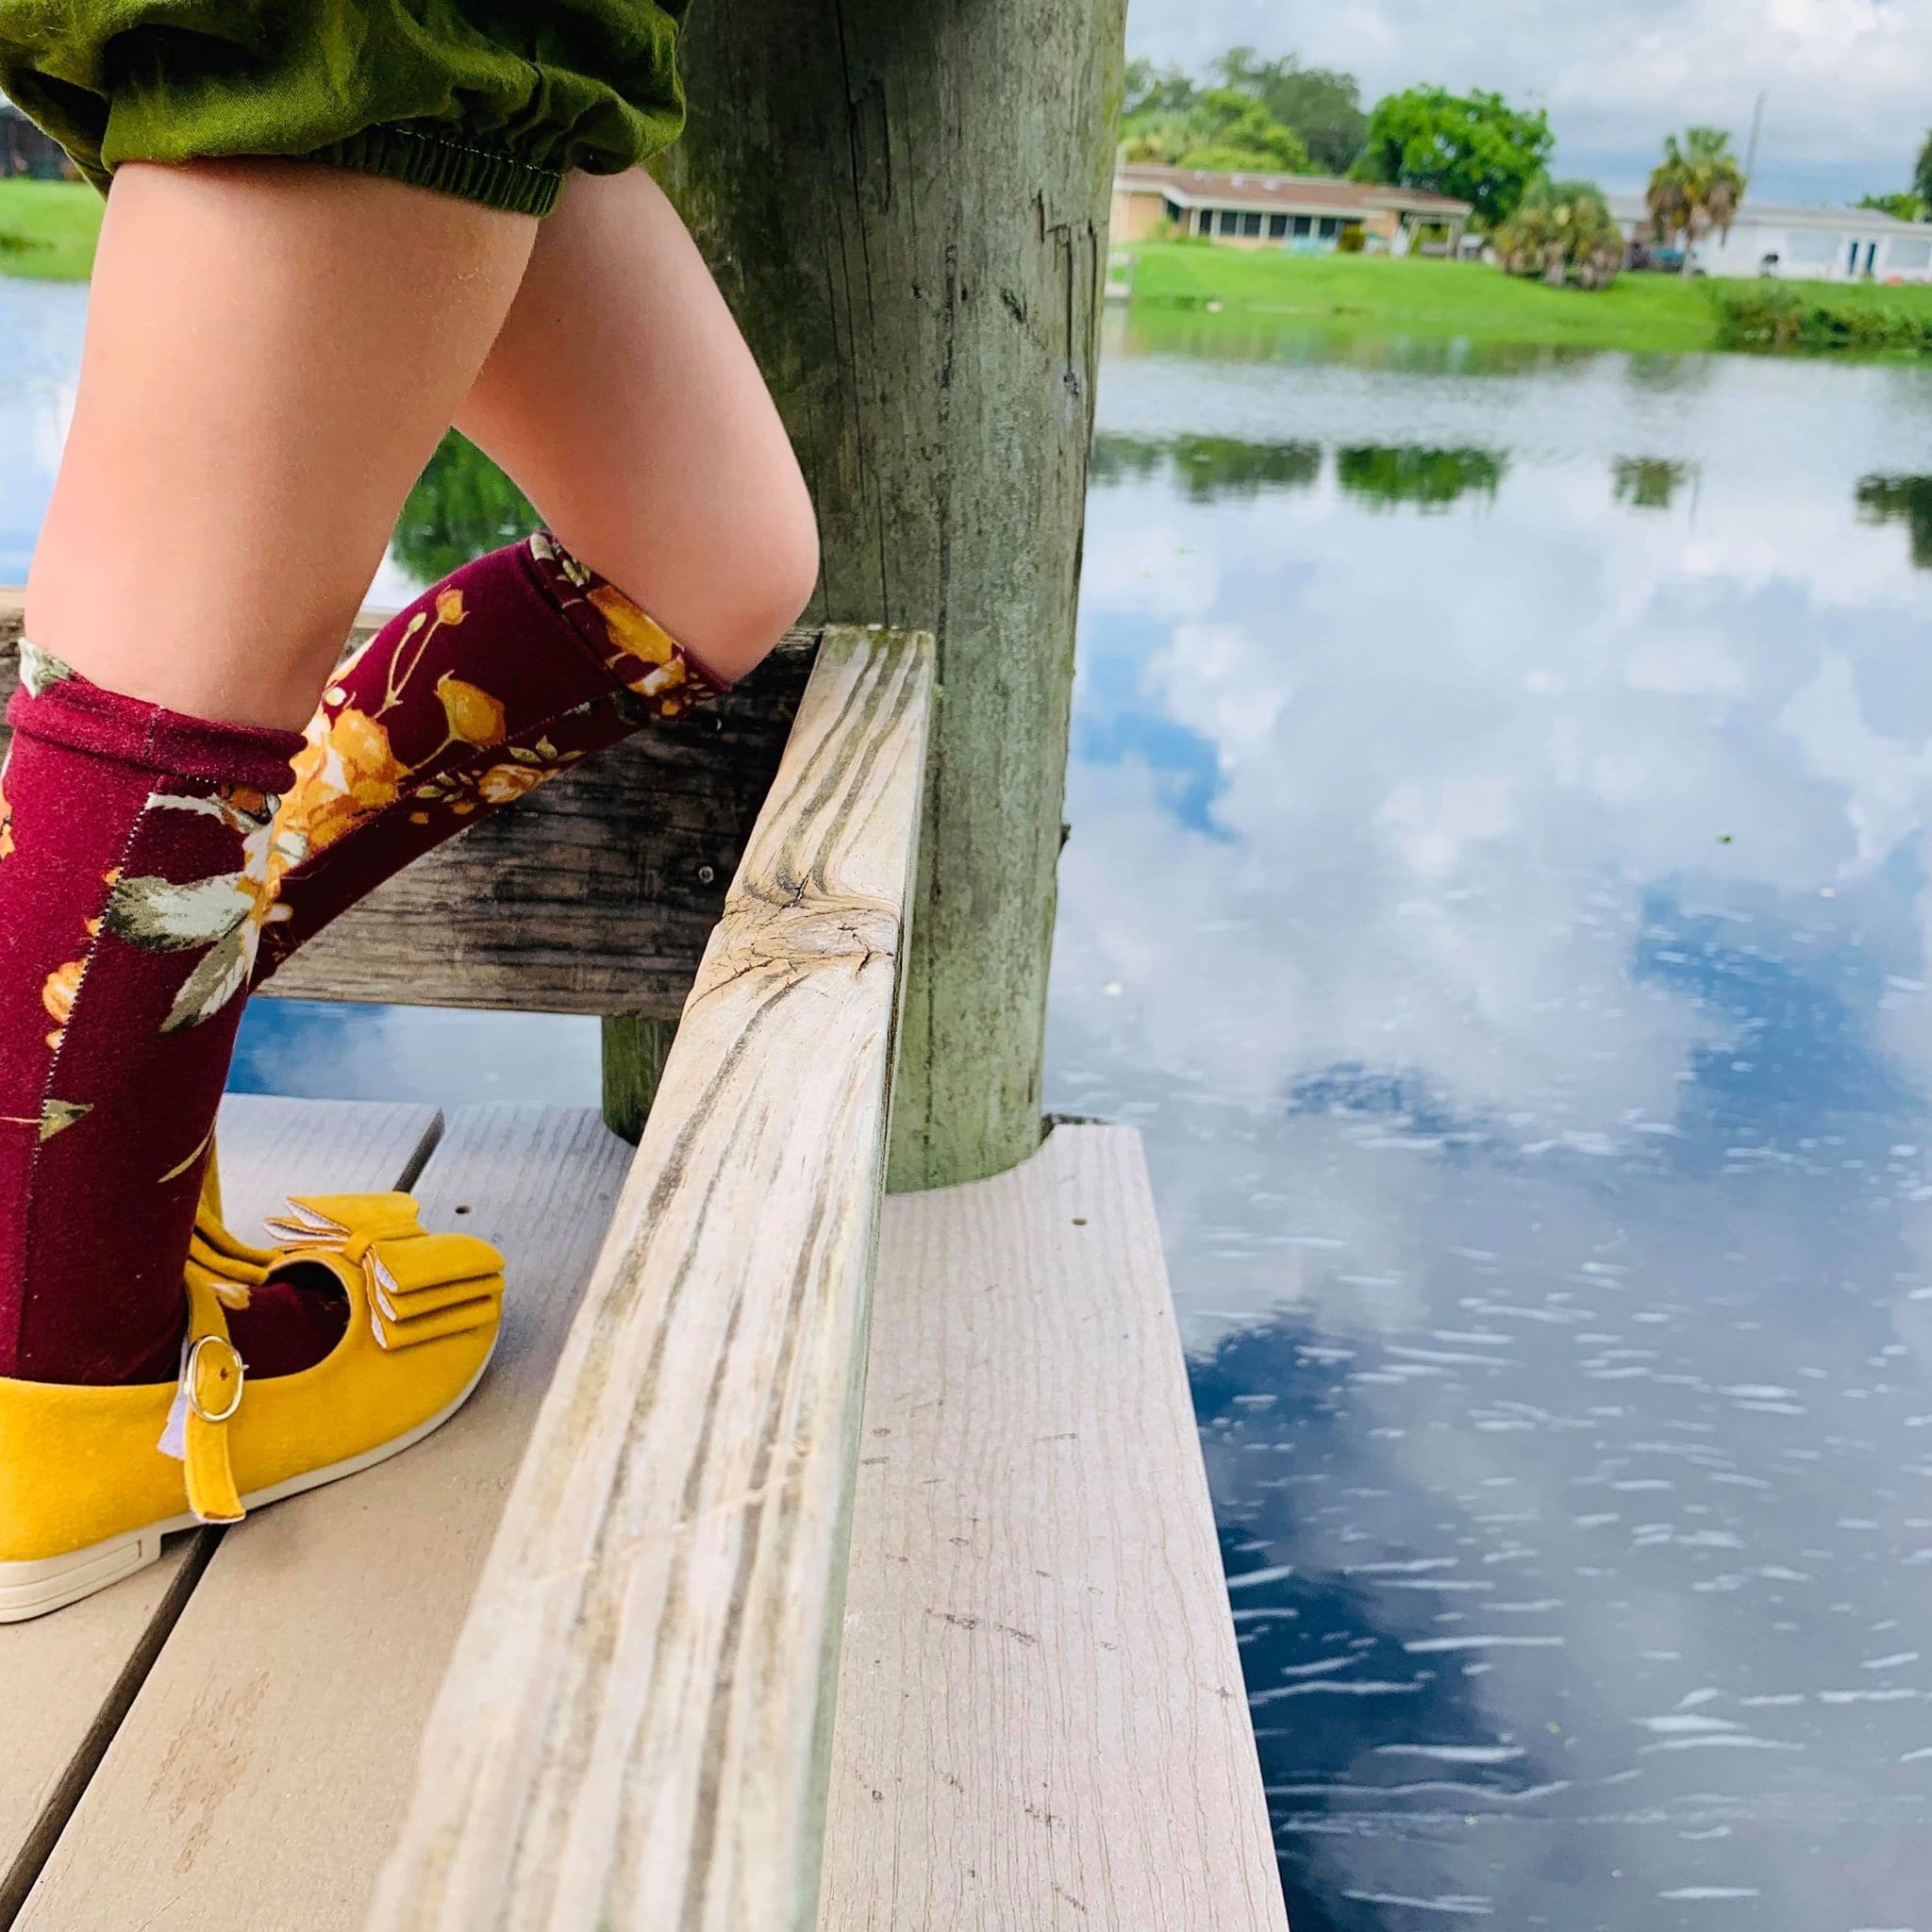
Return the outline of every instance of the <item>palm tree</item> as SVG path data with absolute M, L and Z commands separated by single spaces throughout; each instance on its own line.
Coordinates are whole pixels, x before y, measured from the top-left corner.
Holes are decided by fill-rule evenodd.
M 1607 288 L 1624 263 L 1624 238 L 1599 189 L 1587 181 L 1552 181 L 1546 176 L 1532 184 L 1514 214 L 1492 232 L 1491 241 L 1502 267 L 1512 275 L 1540 275 L 1551 286 L 1575 285 L 1588 291 Z
M 1694 126 L 1688 129 L 1681 142 L 1674 134 L 1666 139 L 1664 158 L 1650 178 L 1645 198 L 1655 238 L 1659 243 L 1679 235 L 1684 238 L 1682 275 L 1692 272 L 1692 252 L 1698 241 L 1714 229 L 1726 236 L 1746 189 L 1745 175 L 1729 148 L 1729 135 L 1722 129 Z

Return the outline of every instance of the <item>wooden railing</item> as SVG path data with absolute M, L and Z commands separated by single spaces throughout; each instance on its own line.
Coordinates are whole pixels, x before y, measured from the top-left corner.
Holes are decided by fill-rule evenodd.
M 784 757 L 691 993 L 652 1118 L 520 1474 L 424 1740 L 415 1796 L 371 1918 L 372 1932 L 487 1932 L 496 1927 L 674 1924 L 691 1932 L 804 1932 L 815 1913 L 874 1252 L 881 1196 L 908 906 L 914 879 L 933 678 L 931 640 L 904 633 L 829 629 Z

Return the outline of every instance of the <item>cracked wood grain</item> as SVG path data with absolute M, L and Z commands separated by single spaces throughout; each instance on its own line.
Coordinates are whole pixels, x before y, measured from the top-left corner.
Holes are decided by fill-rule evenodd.
M 813 1924 L 874 1242 L 883 1178 L 904 925 L 915 864 L 933 680 L 929 638 L 829 629 L 793 733 L 680 1022 L 660 1091 L 424 1738 L 414 1795 L 369 1924 L 375 1932 L 576 1932 L 597 1924 L 691 1932 L 808 1932 Z

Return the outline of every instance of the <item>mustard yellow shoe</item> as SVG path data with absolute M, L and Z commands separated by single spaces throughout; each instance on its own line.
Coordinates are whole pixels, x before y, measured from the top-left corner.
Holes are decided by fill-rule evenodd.
M 407 1194 L 304 1197 L 268 1226 L 277 1249 L 251 1248 L 204 1214 L 185 1274 L 191 1320 L 179 1383 L 108 1389 L 0 1379 L 0 1624 L 25 1620 L 71 1604 L 157 1560 L 164 1535 L 203 1523 L 236 1523 L 249 1510 L 372 1467 L 425 1438 L 459 1409 L 486 1370 L 501 1324 L 502 1257 L 469 1235 L 425 1235 Z M 295 1269 L 325 1270 L 346 1295 L 350 1315 L 341 1341 L 320 1364 L 295 1374 L 251 1382 L 228 1334 L 226 1308 L 245 1307 L 251 1288 Z

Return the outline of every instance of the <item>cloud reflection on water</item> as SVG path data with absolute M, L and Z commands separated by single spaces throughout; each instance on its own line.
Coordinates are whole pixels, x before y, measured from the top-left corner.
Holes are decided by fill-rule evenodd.
M 1768 1932 L 1932 1931 L 1932 1082 L 1924 486 L 1932 387 L 1925 371 L 1307 339 L 1109 319 L 1051 1041 L 1054 1105 L 1139 1121 L 1149 1138 L 1297 1932 L 1386 1932 L 1477 1918 L 1579 1932 L 1748 1923 Z M 242 1079 L 288 1091 L 590 1100 L 596 1081 L 589 1023 L 264 1007 L 251 1012 Z M 0 576 L 21 574 L 70 404 L 80 293 L 0 286 L 0 336 L 25 353 L 0 375 Z M 505 506 L 465 483 L 418 506 L 421 545 L 464 544 L 464 504 L 500 523 Z
M 1749 1923 L 1781 1932 L 1920 1924 L 1932 1876 L 1922 1827 L 1932 1790 L 1932 1475 L 1924 821 L 1932 683 L 1910 532 L 1874 518 L 1859 479 L 1897 475 L 1932 406 L 1923 373 L 1711 360 L 1685 380 L 1609 356 L 1493 375 L 1285 358 L 1278 369 L 1124 354 L 1108 365 L 1102 416 L 1135 447 L 1095 491 L 1052 1041 L 1055 1104 L 1139 1120 L 1159 1188 L 1297 1932 L 1360 1932 L 1475 1918 L 1574 1928 Z M 1494 452 L 1478 489 L 1361 497 L 1349 477 L 1449 475 L 1430 452 Z M 1236 456 L 1191 457 L 1231 433 L 1324 453 L 1276 488 Z

